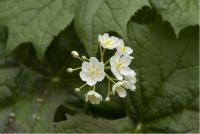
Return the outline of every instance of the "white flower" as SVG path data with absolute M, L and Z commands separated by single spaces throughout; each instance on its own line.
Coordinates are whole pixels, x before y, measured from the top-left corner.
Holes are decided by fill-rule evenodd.
M 128 55 L 125 55 L 118 52 L 117 51 L 115 55 L 111 57 L 110 61 L 111 69 L 112 72 L 118 80 L 122 80 L 123 79 L 123 75 L 125 75 L 129 74 L 131 70 L 128 66 L 130 65 L 131 61 L 134 58 Z
M 127 93 L 123 86 L 128 82 L 125 81 L 121 81 L 123 82 L 118 82 L 113 85 L 112 90 L 112 91 L 114 95 L 116 91 L 120 97 L 126 97 Z
M 82 64 L 82 71 L 80 72 L 80 76 L 83 81 L 87 81 L 85 82 L 90 86 L 92 86 L 96 84 L 98 80 L 99 81 L 102 81 L 104 79 L 105 75 L 104 69 L 104 65 L 101 61 L 100 63 L 97 58 L 93 57 L 91 57 L 89 61 L 89 62 L 84 61 Z
M 117 48 L 119 45 L 119 39 L 117 37 L 111 36 L 111 37 L 107 34 L 109 33 L 104 33 L 103 35 L 99 35 L 98 38 L 98 40 L 100 44 L 103 48 L 112 49 Z
M 124 42 L 121 38 L 119 41 L 119 46 L 117 47 L 117 51 L 124 54 L 131 54 L 133 51 L 133 49 L 129 47 L 124 45 Z
M 136 75 L 135 71 L 131 70 L 131 72 L 129 74 L 125 75 L 125 81 L 127 81 L 127 83 L 123 86 L 127 89 L 130 89 L 131 91 L 135 91 L 136 88 L 135 83 L 137 82 Z
M 88 102 L 90 100 L 91 103 L 94 104 L 99 104 L 102 100 L 102 96 L 98 93 L 94 91 L 89 91 L 86 95 L 86 102 Z

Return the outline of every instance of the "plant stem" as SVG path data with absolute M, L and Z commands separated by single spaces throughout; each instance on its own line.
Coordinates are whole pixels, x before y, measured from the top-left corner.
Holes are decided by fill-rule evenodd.
M 113 83 L 115 84 L 115 82 L 114 82 L 112 77 L 111 77 L 106 73 L 105 73 L 108 80 L 109 80 Z
M 73 71 L 80 70 L 82 68 L 80 67 L 76 68 L 74 68 Z
M 100 44 L 100 50 L 101 60 L 103 63 L 103 54 L 101 45 Z
M 106 69 L 106 70 L 111 68 L 112 67 L 108 66 L 104 68 Z
M 105 65 L 109 63 L 110 61 L 110 59 L 108 59 L 105 63 Z
M 95 84 L 93 87 L 93 91 L 95 91 Z
M 107 97 L 109 97 L 110 93 L 110 80 L 108 80 L 108 90 Z
M 84 84 L 79 88 L 81 89 L 87 85 L 88 84 Z

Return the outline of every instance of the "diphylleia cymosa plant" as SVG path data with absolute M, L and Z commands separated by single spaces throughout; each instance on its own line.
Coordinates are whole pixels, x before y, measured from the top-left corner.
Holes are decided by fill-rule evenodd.
M 98 35 L 98 42 L 100 43 L 100 47 L 101 61 L 99 61 L 96 57 L 92 57 L 89 59 L 85 56 L 80 57 L 78 52 L 74 51 L 71 52 L 71 53 L 73 57 L 81 60 L 82 62 L 82 66 L 78 68 L 67 68 L 67 72 L 70 73 L 77 70 L 81 70 L 79 74 L 81 79 L 87 83 L 85 84 L 80 87 L 75 89 L 78 92 L 84 87 L 87 85 L 92 87 L 90 91 L 85 95 L 86 97 L 86 102 L 90 101 L 93 104 L 98 104 L 103 100 L 101 95 L 97 92 L 95 90 L 95 86 L 97 82 L 101 82 L 105 78 L 107 78 L 108 82 L 108 91 L 107 96 L 104 101 L 110 101 L 110 95 L 117 93 L 120 97 L 126 97 L 127 94 L 126 89 L 128 89 L 132 91 L 135 91 L 136 87 L 135 85 L 136 81 L 136 75 L 135 71 L 130 68 L 129 66 L 131 62 L 134 57 L 133 57 L 129 55 L 133 53 L 133 49 L 129 47 L 124 45 L 124 41 L 123 40 L 113 36 L 109 36 L 107 32 L 102 35 Z M 104 56 L 106 49 L 114 49 L 118 50 L 116 52 L 108 61 L 104 62 Z M 110 69 L 113 74 L 113 77 L 111 76 L 107 73 Z M 111 89 L 111 83 L 113 84 L 112 87 L 112 92 Z M 110 66 L 108 65 L 110 62 Z

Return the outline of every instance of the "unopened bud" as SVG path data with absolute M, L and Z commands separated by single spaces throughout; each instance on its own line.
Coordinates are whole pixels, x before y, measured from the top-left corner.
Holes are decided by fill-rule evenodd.
M 73 72 L 73 68 L 68 68 L 65 70 L 69 73 L 72 73 Z
M 37 113 L 33 115 L 33 119 L 37 120 L 41 120 L 40 119 L 39 113 L 38 115 Z
M 86 60 L 88 58 L 85 56 L 80 57 L 84 60 Z
M 9 116 L 12 118 L 14 118 L 16 116 L 15 113 L 11 112 Z
M 79 58 L 79 53 L 76 51 L 72 51 L 71 54 L 74 58 Z
M 106 97 L 105 100 L 106 102 L 110 101 L 110 97 Z
M 80 92 L 80 88 L 75 88 L 75 92 Z

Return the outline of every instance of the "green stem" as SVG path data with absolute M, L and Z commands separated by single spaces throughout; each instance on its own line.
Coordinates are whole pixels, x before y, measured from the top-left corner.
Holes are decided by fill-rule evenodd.
M 83 62 L 84 60 L 82 58 L 78 57 L 79 60 Z
M 87 85 L 88 84 L 85 84 L 81 86 L 80 89 L 81 89 Z
M 95 84 L 93 87 L 93 91 L 95 91 Z
M 110 80 L 108 80 L 108 90 L 107 97 L 109 97 L 110 93 Z
M 105 65 L 109 63 L 110 61 L 110 59 L 106 61 L 105 64 Z
M 101 45 L 100 44 L 100 50 L 101 60 L 103 63 L 103 54 Z
M 112 67 L 108 66 L 104 68 L 106 69 L 106 70 L 111 68 Z
M 115 84 L 115 82 L 114 82 L 112 77 L 111 77 L 106 73 L 105 73 L 108 80 L 109 80 L 113 83 Z
M 76 68 L 74 68 L 73 71 L 80 70 L 82 68 L 80 67 Z
M 106 49 L 103 49 L 102 58 L 102 62 L 104 62 L 104 56 Z

